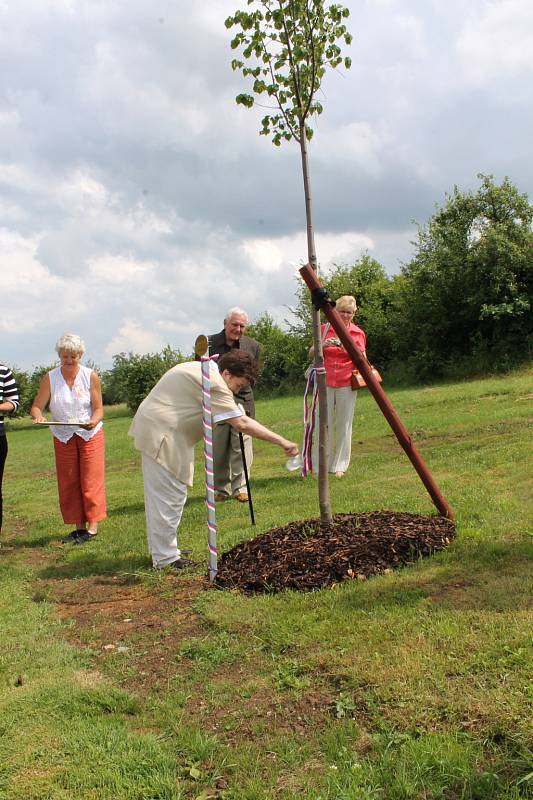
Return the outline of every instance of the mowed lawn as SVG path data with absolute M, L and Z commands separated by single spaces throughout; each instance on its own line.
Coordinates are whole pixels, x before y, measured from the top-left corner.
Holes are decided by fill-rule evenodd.
M 307 594 L 287 593 L 249 597 L 210 588 L 206 578 L 206 531 L 201 452 L 180 532 L 181 545 L 192 550 L 199 568 L 183 575 L 154 573 L 147 558 L 140 460 L 126 434 L 130 420 L 123 408 L 109 409 L 106 416 L 108 518 L 95 541 L 79 548 L 58 543 L 65 531 L 59 517 L 50 433 L 20 421 L 11 425 L 5 481 L 5 523 L 0 551 L 0 799 L 5 800 L 175 800 L 182 798 L 233 800 L 387 800 L 434 799 L 516 800 L 533 796 L 532 717 L 532 441 L 533 373 L 524 370 L 511 376 L 390 392 L 390 397 L 457 518 L 457 537 L 445 552 L 388 575 Z M 352 464 L 344 479 L 330 481 L 333 512 L 359 512 L 385 509 L 430 514 L 436 513 L 424 488 L 369 394 L 358 394 Z M 252 471 L 256 526 L 251 527 L 246 506 L 231 501 L 217 507 L 220 550 L 290 521 L 318 516 L 317 481 L 287 473 L 280 449 L 257 442 Z M 287 437 L 301 441 L 301 397 L 259 401 L 258 418 Z

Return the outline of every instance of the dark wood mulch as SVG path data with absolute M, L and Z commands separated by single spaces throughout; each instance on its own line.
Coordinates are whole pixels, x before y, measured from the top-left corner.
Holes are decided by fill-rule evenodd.
M 401 567 L 445 548 L 455 536 L 454 524 L 444 517 L 380 511 L 369 513 L 334 515 L 332 525 L 323 527 L 318 519 L 295 521 L 286 526 L 270 530 L 251 540 L 239 544 L 221 556 L 215 583 L 220 588 L 238 589 L 245 593 L 273 593 L 286 589 L 310 591 L 351 579 L 363 580 L 370 576 Z

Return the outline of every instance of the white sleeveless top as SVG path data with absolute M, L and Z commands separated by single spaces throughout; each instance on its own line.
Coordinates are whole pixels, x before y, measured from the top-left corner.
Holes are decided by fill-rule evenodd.
M 67 422 L 72 421 L 89 422 L 92 414 L 92 409 L 90 391 L 91 369 L 81 365 L 71 390 L 64 378 L 59 367 L 49 372 L 51 390 L 50 409 L 53 420 Z M 55 426 L 50 428 L 54 436 L 60 441 L 64 443 L 68 442 L 75 433 L 86 441 L 90 440 L 102 427 L 101 420 L 93 430 L 86 430 L 82 428 Z

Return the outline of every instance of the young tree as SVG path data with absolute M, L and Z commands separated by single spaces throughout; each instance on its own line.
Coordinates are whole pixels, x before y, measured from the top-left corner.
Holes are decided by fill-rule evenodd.
M 276 147 L 284 141 L 296 141 L 300 146 L 307 228 L 308 261 L 316 271 L 317 266 L 307 145 L 313 134 L 308 119 L 323 112 L 322 106 L 317 97 L 326 68 L 350 67 L 350 59 L 342 56 L 338 42 L 350 43 L 352 39 L 346 28 L 345 20 L 349 15 L 349 10 L 336 2 L 326 7 L 323 0 L 247 0 L 248 10 L 237 11 L 226 20 L 226 28 L 240 28 L 230 44 L 233 50 L 241 49 L 243 60 L 233 59 L 231 67 L 253 81 L 252 89 L 255 94 L 275 104 L 262 119 L 261 135 L 270 135 Z M 327 400 L 320 328 L 320 311 L 313 311 L 313 339 L 318 382 L 320 416 L 319 433 L 319 503 L 322 523 L 328 524 L 332 519 L 329 495 L 327 464 Z M 255 103 L 253 95 L 244 93 L 237 96 L 236 102 L 250 108 Z

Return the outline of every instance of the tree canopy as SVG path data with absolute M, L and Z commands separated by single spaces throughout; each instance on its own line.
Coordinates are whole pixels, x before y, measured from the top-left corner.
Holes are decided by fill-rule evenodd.
M 419 226 L 415 257 L 402 270 L 403 279 L 397 299 L 402 328 L 396 347 L 396 355 L 410 361 L 417 375 L 423 377 L 426 369 L 439 376 L 454 371 L 454 362 L 477 363 L 482 370 L 519 362 L 531 355 L 533 324 L 531 305 L 533 297 L 533 207 L 525 194 L 520 194 L 507 178 L 498 186 L 491 176 L 480 175 L 481 185 L 477 192 L 461 192 L 456 188 L 425 226 Z
M 336 2 L 327 7 L 322 0 L 247 0 L 248 10 L 239 10 L 226 19 L 226 28 L 240 28 L 230 43 L 233 50 L 241 49 L 243 60 L 236 58 L 232 60 L 232 69 L 241 71 L 244 77 L 251 79 L 253 92 L 274 104 L 262 120 L 261 135 L 272 135 L 272 142 L 278 146 L 285 140 L 301 140 L 303 130 L 307 139 L 312 138 L 312 128 L 305 122 L 308 118 L 322 113 L 323 109 L 316 96 L 327 67 L 337 68 L 341 63 L 346 69 L 351 66 L 351 58 L 342 56 L 338 40 L 342 40 L 348 45 L 353 40 L 344 23 L 350 11 Z M 236 99 L 237 103 L 251 108 L 255 101 L 253 95 L 241 92 Z

